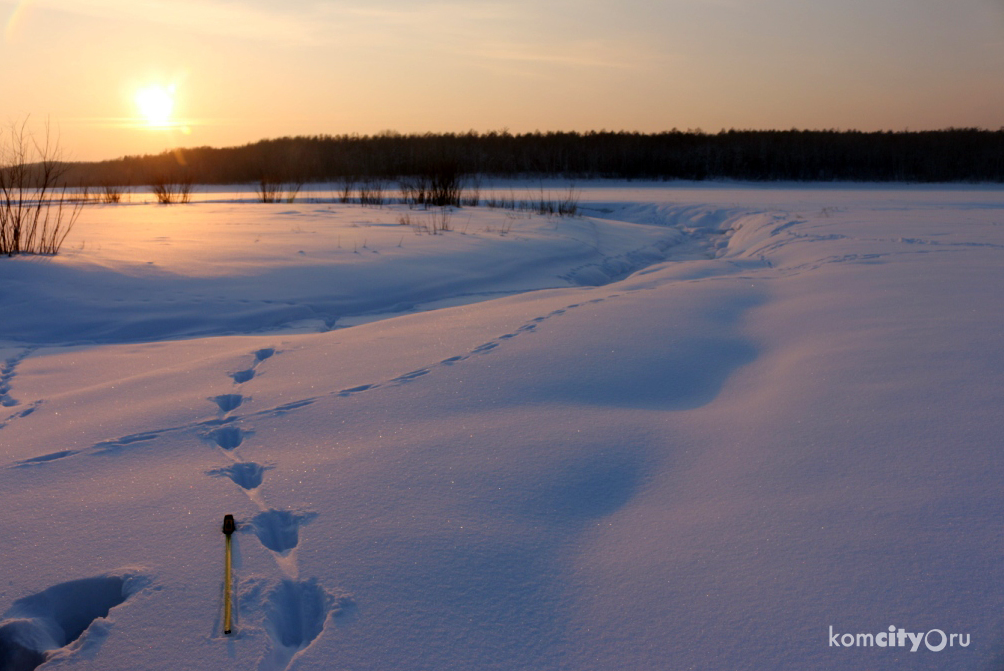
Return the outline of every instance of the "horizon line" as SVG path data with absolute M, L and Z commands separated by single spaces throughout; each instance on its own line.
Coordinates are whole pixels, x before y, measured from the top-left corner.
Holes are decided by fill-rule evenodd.
M 1004 125 L 996 129 L 976 126 L 948 126 L 939 128 L 912 130 L 908 127 L 901 130 L 884 129 L 880 130 L 869 130 L 833 128 L 723 128 L 718 131 L 707 131 L 699 127 L 682 130 L 675 127 L 663 131 L 614 130 L 602 128 L 584 131 L 570 130 L 559 130 L 512 132 L 507 128 L 484 131 L 472 129 L 465 131 L 449 131 L 401 132 L 391 129 L 366 134 L 354 133 L 332 134 L 326 133 L 273 136 L 238 144 L 220 146 L 204 145 L 168 147 L 156 153 L 124 154 L 113 158 L 61 161 L 65 164 L 101 163 L 161 156 L 174 153 L 207 149 L 221 151 L 250 147 L 263 143 L 290 140 L 358 140 L 395 139 L 448 138 L 533 137 L 555 135 L 583 136 L 602 135 L 632 135 L 652 137 L 677 134 L 709 137 L 734 133 L 802 133 L 879 135 L 963 132 L 1004 133 Z M 194 120 L 186 120 L 186 125 L 195 125 Z

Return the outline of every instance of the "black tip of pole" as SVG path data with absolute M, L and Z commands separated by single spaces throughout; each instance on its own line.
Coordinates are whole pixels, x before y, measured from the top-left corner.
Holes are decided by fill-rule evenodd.
M 229 630 L 224 630 L 224 634 L 229 635 L 231 634 L 231 630 L 227 629 Z
M 224 518 L 222 530 L 224 534 L 228 535 L 232 534 L 235 530 L 235 523 L 233 515 L 227 514 Z

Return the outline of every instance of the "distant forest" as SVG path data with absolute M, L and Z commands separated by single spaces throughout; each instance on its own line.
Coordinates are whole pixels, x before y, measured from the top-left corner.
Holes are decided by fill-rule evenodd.
M 539 177 L 775 181 L 1004 182 L 1004 128 L 996 131 L 973 129 L 908 132 L 804 131 L 725 131 L 715 134 L 694 131 L 647 134 L 623 132 L 562 132 L 511 134 L 507 132 L 407 135 L 387 132 L 372 136 L 319 136 L 272 139 L 232 148 L 200 147 L 167 151 L 158 155 L 132 156 L 110 161 L 70 164 L 66 179 L 68 185 L 145 185 L 166 180 L 213 184 L 237 184 L 265 180 L 299 183 L 347 180 L 386 180 L 444 173 L 493 177 Z

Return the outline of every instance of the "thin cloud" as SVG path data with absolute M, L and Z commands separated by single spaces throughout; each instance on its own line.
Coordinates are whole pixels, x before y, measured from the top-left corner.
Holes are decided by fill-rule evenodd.
M 472 48 L 471 54 L 482 59 L 581 68 L 634 69 L 642 69 L 678 60 L 674 55 L 610 41 L 571 41 L 564 43 L 553 43 L 548 45 L 512 43 L 499 43 Z
M 583 68 L 638 69 L 677 61 L 678 57 L 647 45 L 609 38 L 569 39 L 549 31 L 539 39 L 520 37 L 528 31 L 536 32 L 545 17 L 535 15 L 528 7 L 492 2 L 462 4 L 442 2 L 430 2 L 405 6 L 387 5 L 328 4 L 323 11 L 329 25 L 338 27 L 340 47 L 388 49 L 501 64 Z
M 39 7 L 92 18 L 141 21 L 203 34 L 273 42 L 309 43 L 318 40 L 318 32 L 310 12 L 300 11 L 295 14 L 230 2 L 215 2 L 188 0 L 22 0 L 14 14 L 23 6 L 29 4 Z

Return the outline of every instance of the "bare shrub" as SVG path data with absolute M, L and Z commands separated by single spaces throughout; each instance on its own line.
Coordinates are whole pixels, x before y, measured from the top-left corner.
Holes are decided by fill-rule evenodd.
M 152 193 L 160 204 L 172 204 L 176 202 L 177 196 L 175 192 L 174 185 L 165 178 L 157 177 L 151 182 L 150 187 Z
M 456 162 L 446 161 L 439 161 L 420 173 L 401 180 L 399 184 L 402 195 L 402 201 L 410 206 L 433 206 L 442 207 L 451 206 L 458 207 L 462 205 L 464 191 L 463 176 Z M 476 205 L 479 198 L 476 194 L 473 205 Z
M 259 201 L 263 203 L 274 203 L 279 201 L 282 187 L 281 183 L 268 176 L 263 175 L 259 179 L 256 189 L 256 195 Z
M 558 202 L 557 211 L 558 215 L 564 217 L 573 217 L 577 215 L 579 210 L 579 191 L 571 184 L 563 199 Z
M 500 195 L 493 192 L 490 196 L 485 199 L 486 206 L 493 209 L 499 209 L 518 210 L 518 203 L 515 197 L 515 192 L 510 188 L 509 197 L 506 199 L 505 195 Z
M 191 196 L 194 184 L 194 177 L 187 175 L 179 180 L 178 187 L 179 198 L 181 203 L 186 204 L 191 201 Z
M 284 198 L 286 203 L 290 204 L 294 203 L 299 193 L 304 185 L 304 181 L 298 181 L 300 182 L 288 183 L 285 188 L 286 194 Z
M 402 194 L 402 202 L 411 206 L 424 205 L 428 202 L 429 196 L 429 183 L 427 177 L 423 175 L 418 175 L 403 179 L 398 183 Z
M 380 207 L 384 204 L 383 185 L 379 180 L 366 180 L 359 186 L 359 194 L 360 204 Z
M 451 231 L 452 229 L 451 223 L 452 215 L 452 211 L 446 207 L 442 207 L 438 211 L 434 211 L 430 217 L 433 234 Z
M 343 176 L 339 182 L 338 198 L 341 203 L 348 203 L 350 199 L 352 191 L 356 181 L 354 177 L 350 176 Z
M 485 199 L 485 206 L 494 209 L 505 209 L 515 211 L 540 214 L 545 216 L 574 217 L 579 213 L 579 192 L 572 184 L 562 197 L 554 197 L 550 191 L 546 192 L 541 188 L 536 196 L 527 195 L 524 199 L 517 200 L 514 194 L 510 193 L 509 197 L 502 195 L 493 194 Z
M 460 206 L 460 202 L 463 191 L 462 177 L 457 165 L 452 162 L 442 162 L 433 169 L 429 176 L 429 191 L 428 204 L 441 207 L 450 206 Z
M 304 184 L 302 181 L 297 181 L 291 182 L 279 179 L 269 174 L 262 174 L 256 186 L 256 195 L 258 200 L 263 203 L 275 203 L 279 202 L 294 203 Z
M 174 179 L 164 176 L 160 176 L 154 179 L 150 185 L 151 190 L 159 204 L 172 204 L 179 203 L 186 204 L 191 201 L 191 196 L 194 184 L 194 180 L 190 175 L 186 175 L 180 178 Z
M 517 204 L 514 198 L 510 198 L 508 199 L 503 196 L 493 195 L 485 199 L 486 206 L 493 209 L 502 209 L 517 210 Z
M 472 180 L 470 187 L 467 190 L 467 194 L 460 196 L 460 205 L 464 206 L 477 207 L 480 205 L 480 179 L 476 177 Z
M 506 213 L 507 222 L 498 227 L 487 226 L 483 229 L 487 233 L 498 233 L 500 237 L 505 237 L 511 229 L 514 220 L 516 216 L 510 213 Z
M 57 253 L 80 213 L 83 203 L 70 198 L 65 184 L 59 184 L 67 169 L 60 159 L 58 144 L 52 137 L 47 123 L 42 139 L 36 138 L 29 129 L 26 118 L 21 124 L 13 123 L 0 134 L 0 254 L 11 256 L 22 253 L 53 255 Z
M 115 204 L 121 201 L 123 193 L 123 187 L 109 183 L 106 183 L 102 185 L 99 195 L 100 202 L 107 204 Z
M 416 234 L 438 235 L 453 230 L 452 221 L 452 211 L 449 207 L 431 210 L 423 217 L 413 217 L 409 212 L 398 216 L 398 224 L 405 226 L 410 226 Z

